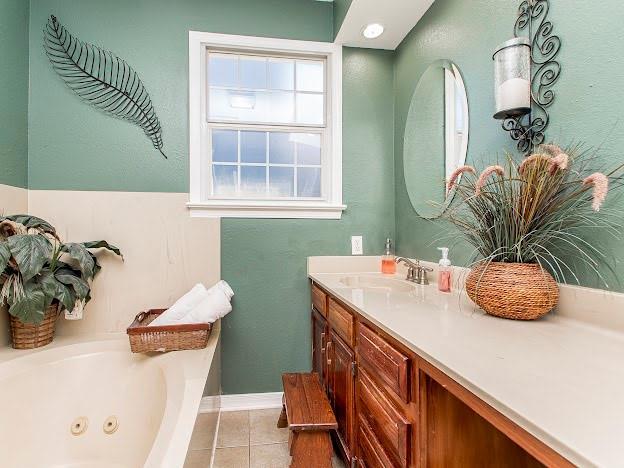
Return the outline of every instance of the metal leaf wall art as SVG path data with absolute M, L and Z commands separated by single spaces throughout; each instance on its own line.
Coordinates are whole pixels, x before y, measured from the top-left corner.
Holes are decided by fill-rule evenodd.
M 44 30 L 44 49 L 54 69 L 72 91 L 89 104 L 112 116 L 123 119 L 140 126 L 155 148 L 166 158 L 163 148 L 162 129 L 149 95 L 138 75 L 126 62 L 109 51 L 79 40 L 74 36 L 51 15 Z

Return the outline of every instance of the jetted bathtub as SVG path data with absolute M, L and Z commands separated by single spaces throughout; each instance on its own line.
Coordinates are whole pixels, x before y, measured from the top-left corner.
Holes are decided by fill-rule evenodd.
M 46 348 L 30 351 L 0 350 L 0 468 L 136 468 L 143 467 L 182 468 L 205 384 L 219 340 L 220 324 L 216 322 L 206 349 L 149 355 L 131 354 L 126 334 L 110 334 L 80 338 L 59 337 Z

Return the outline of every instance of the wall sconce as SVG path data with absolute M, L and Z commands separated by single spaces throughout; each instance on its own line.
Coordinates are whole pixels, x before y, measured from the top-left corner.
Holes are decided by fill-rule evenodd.
M 495 65 L 495 89 L 496 111 L 493 118 L 503 120 L 502 126 L 516 142 L 519 152 L 528 153 L 544 142 L 546 129 L 549 123 L 548 108 L 554 100 L 555 94 L 552 88 L 560 75 L 561 65 L 555 60 L 561 46 L 560 38 L 552 34 L 554 25 L 548 20 L 549 0 L 523 0 L 520 5 L 514 29 L 515 37 L 496 48 L 493 57 Z
M 529 40 L 523 36 L 509 40 L 499 46 L 494 53 L 493 58 L 495 65 L 495 94 L 496 108 L 495 119 L 503 119 L 521 117 L 531 112 L 531 50 Z

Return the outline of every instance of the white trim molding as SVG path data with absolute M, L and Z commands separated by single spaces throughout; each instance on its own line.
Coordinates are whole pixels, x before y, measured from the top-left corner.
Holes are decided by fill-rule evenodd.
M 252 201 L 236 202 L 220 201 L 215 200 L 201 203 L 188 203 L 187 206 L 191 211 L 191 217 L 222 217 L 245 218 L 270 218 L 274 219 L 293 218 L 320 219 L 340 219 L 342 211 L 346 209 L 346 205 L 317 204 L 306 202 L 290 202 L 287 204 L 271 201 Z
M 192 217 L 294 218 L 339 219 L 346 208 L 342 201 L 342 46 L 333 43 L 304 41 L 261 37 L 243 36 L 189 31 L 189 148 L 190 188 L 188 208 Z M 206 197 L 206 153 L 210 153 L 208 139 L 210 123 L 207 118 L 206 92 L 207 53 L 209 49 L 238 51 L 242 53 L 285 54 L 314 58 L 323 57 L 326 64 L 326 119 L 322 129 L 326 134 L 326 140 L 323 144 L 321 198 L 312 200 L 292 199 L 227 199 Z M 232 126 L 240 126 L 233 121 Z
M 221 411 L 239 411 L 278 408 L 282 408 L 282 402 L 283 392 L 271 392 L 269 393 L 233 394 L 231 395 L 221 395 Z

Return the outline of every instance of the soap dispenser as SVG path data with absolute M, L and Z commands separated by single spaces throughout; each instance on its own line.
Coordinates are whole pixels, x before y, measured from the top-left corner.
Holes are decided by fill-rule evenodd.
M 451 292 L 451 262 L 448 256 L 449 249 L 446 247 L 440 247 L 438 248 L 442 253 L 442 257 L 439 262 L 438 283 L 438 287 L 439 291 L 444 292 Z
M 394 253 L 391 239 L 387 237 L 385 245 L 384 254 L 382 257 L 381 265 L 381 269 L 382 273 L 387 274 L 396 274 L 396 265 Z

